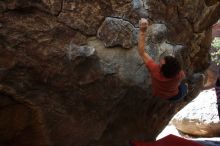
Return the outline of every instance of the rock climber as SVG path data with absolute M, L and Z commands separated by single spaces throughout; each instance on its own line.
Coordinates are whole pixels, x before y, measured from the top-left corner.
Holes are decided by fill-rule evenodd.
M 144 51 L 145 45 L 145 41 L 146 31 L 149 25 L 148 21 L 146 19 L 142 18 L 140 19 L 139 25 L 140 29 L 139 34 L 138 47 L 138 51 L 140 56 L 143 60 L 151 75 L 152 80 L 152 84 L 153 96 L 158 97 L 165 99 L 167 99 L 173 101 L 177 101 L 183 98 L 187 95 L 188 90 L 188 86 L 187 84 L 182 82 L 182 81 L 185 76 L 184 72 L 185 71 L 181 70 L 181 66 L 179 62 L 176 57 L 170 56 L 166 56 L 161 59 L 160 60 L 159 64 L 156 63 L 148 53 Z

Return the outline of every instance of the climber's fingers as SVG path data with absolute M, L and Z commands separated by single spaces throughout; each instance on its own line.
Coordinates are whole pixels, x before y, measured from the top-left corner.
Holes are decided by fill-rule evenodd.
M 143 18 L 141 18 L 140 22 L 139 20 L 139 25 L 140 29 L 145 31 L 147 28 L 149 24 L 147 19 Z

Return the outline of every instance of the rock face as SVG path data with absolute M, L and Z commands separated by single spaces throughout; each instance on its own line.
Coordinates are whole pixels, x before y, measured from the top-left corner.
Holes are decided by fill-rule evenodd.
M 137 46 L 138 20 L 142 17 L 149 18 L 151 25 L 148 31 L 149 35 L 146 49 L 156 61 L 163 54 L 175 54 L 182 62 L 188 77 L 196 72 L 202 72 L 207 68 L 209 61 L 209 50 L 211 39 L 211 31 L 210 26 L 220 18 L 220 2 L 216 0 L 209 1 L 205 0 L 184 1 L 150 0 L 92 0 L 88 1 L 82 0 L 28 0 L 5 0 L 0 2 L 0 105 L 1 109 L 0 116 L 0 145 L 45 146 L 94 146 L 98 145 L 115 146 L 126 146 L 129 139 L 153 140 L 176 112 L 197 95 L 201 87 L 201 83 L 197 83 L 195 88 L 191 88 L 188 96 L 184 101 L 173 104 L 158 98 L 152 97 L 151 92 L 151 84 L 149 73 L 137 53 Z
M 171 122 L 177 129 L 187 134 L 194 135 L 194 136 L 213 137 L 219 137 L 220 135 L 220 122 L 217 109 L 216 100 L 216 96 L 214 88 L 203 92 L 195 99 L 189 104 L 185 107 L 177 114 L 174 117 Z
M 207 77 L 207 79 L 204 85 L 204 89 L 210 89 L 214 87 L 216 83 L 217 79 L 217 78 L 219 75 L 218 70 L 218 66 L 215 62 L 211 62 L 209 67 L 206 71 L 205 73 Z M 211 48 L 211 50 L 215 49 L 216 48 Z
M 220 22 L 218 21 L 219 22 L 215 24 L 212 28 L 212 37 L 220 37 Z
M 122 19 L 107 17 L 99 29 L 97 34 L 98 38 L 104 42 L 105 47 L 113 47 L 119 45 L 120 45 L 125 48 L 131 48 L 134 46 L 135 42 L 133 42 L 137 40 L 138 29 L 135 29 L 133 25 L 129 22 Z

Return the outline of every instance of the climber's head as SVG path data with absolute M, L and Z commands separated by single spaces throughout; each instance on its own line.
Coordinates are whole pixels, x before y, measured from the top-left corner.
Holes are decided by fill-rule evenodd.
M 160 70 L 163 75 L 167 78 L 171 78 L 177 75 L 181 70 L 181 66 L 179 62 L 175 57 L 171 56 L 165 56 L 164 58 L 160 60 L 160 64 L 161 66 Z

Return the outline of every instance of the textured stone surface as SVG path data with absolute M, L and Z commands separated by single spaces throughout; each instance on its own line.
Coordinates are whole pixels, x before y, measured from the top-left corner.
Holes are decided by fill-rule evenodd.
M 32 0 L 28 1 L 22 0 L 16 1 L 18 0 L 5 0 L 0 2 L 0 11 L 9 10 L 22 9 L 24 8 L 35 7 L 43 11 L 48 12 L 54 15 L 58 15 L 61 11 L 63 3 L 63 1 L 61 0 Z
M 183 109 L 176 115 L 174 117 L 170 123 L 174 124 L 177 129 L 185 133 L 196 136 L 211 137 L 216 137 L 220 136 L 220 122 L 217 109 L 216 100 L 216 96 L 215 91 L 214 89 L 210 89 L 201 93 L 201 94 Z
M 206 71 L 205 73 L 207 77 L 207 79 L 204 85 L 204 88 L 207 89 L 213 88 L 215 86 L 217 79 L 218 75 L 219 77 L 218 72 L 218 65 L 217 67 L 216 63 L 212 62 L 209 67 Z M 214 48 L 210 49 L 213 50 L 213 49 Z
M 125 48 L 132 48 L 136 42 L 137 45 L 137 36 L 139 29 L 135 29 L 133 25 L 127 21 L 125 21 L 121 19 L 107 17 L 99 29 L 98 34 L 97 32 L 97 37 L 104 42 L 106 48 L 107 47 L 112 47 L 120 45 Z
M 0 116 L 0 145 L 17 145 L 28 146 L 33 145 L 76 146 L 95 146 L 100 145 L 113 146 L 126 146 L 129 139 L 153 140 L 176 112 L 197 95 L 201 87 L 201 83 L 197 83 L 193 89 L 190 85 L 189 95 L 184 101 L 173 104 L 158 98 L 152 97 L 151 92 L 151 83 L 149 74 L 137 52 L 137 39 L 138 21 L 141 17 L 150 18 L 149 34 L 146 49 L 157 61 L 162 54 L 175 54 L 182 62 L 188 77 L 196 72 L 203 72 L 207 67 L 209 60 L 208 53 L 211 40 L 211 31 L 210 26 L 217 21 L 220 15 L 219 2 L 215 1 L 190 1 L 120 0 L 93 0 L 89 1 L 83 0 L 39 0 L 35 1 L 13 0 L 0 1 L 0 96 L 1 100 L 0 105 L 1 109 Z M 105 22 L 111 20 L 109 24 Z
M 93 0 L 91 1 L 86 2 L 82 0 L 80 1 L 65 1 L 63 5 L 63 10 L 59 15 L 59 17 L 58 17 L 61 22 L 63 22 L 74 29 L 78 30 L 86 34 L 91 35 L 95 35 L 98 28 L 104 19 L 104 14 L 103 9 L 98 1 Z

